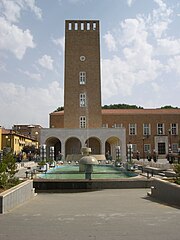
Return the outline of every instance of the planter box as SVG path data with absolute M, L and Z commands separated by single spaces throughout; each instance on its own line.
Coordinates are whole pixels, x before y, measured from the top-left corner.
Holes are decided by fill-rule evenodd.
M 165 203 L 173 205 L 180 206 L 180 185 L 175 184 L 167 181 L 166 180 L 158 179 L 155 178 L 152 183 L 151 189 L 151 193 L 147 194 L 154 198 Z
M 5 191 L 0 194 L 0 213 L 4 214 L 5 213 L 9 211 L 15 207 L 21 204 L 35 196 L 35 192 L 33 186 L 33 180 L 26 180 L 25 182 L 21 183 L 14 187 Z

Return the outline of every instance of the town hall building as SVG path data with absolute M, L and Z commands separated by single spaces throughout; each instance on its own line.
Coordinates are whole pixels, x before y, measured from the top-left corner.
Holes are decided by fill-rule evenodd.
M 65 57 L 64 98 L 64 111 L 57 111 L 50 113 L 50 128 L 45 129 L 41 129 L 41 143 L 46 145 L 48 155 L 50 151 L 49 149 L 53 146 L 55 150 L 55 157 L 59 152 L 66 158 L 69 156 L 76 156 L 81 153 L 81 148 L 85 146 L 92 148 L 92 153 L 98 160 L 102 160 L 108 151 L 114 160 L 117 158 L 117 153 L 125 162 L 127 150 L 127 146 L 131 145 L 133 154 L 140 152 L 141 157 L 145 157 L 147 153 L 157 152 L 160 157 L 164 157 L 169 151 L 178 152 L 180 141 L 179 127 L 180 125 L 180 108 L 162 109 L 102 109 L 101 102 L 101 86 L 100 51 L 100 30 L 99 21 L 95 20 L 65 20 Z

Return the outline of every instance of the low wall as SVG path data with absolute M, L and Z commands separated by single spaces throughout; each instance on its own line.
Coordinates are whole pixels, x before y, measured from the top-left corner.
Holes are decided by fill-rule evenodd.
M 172 183 L 169 182 L 165 180 L 159 179 L 154 179 L 152 183 L 150 196 L 156 199 L 166 203 L 169 204 L 180 206 L 180 185 L 179 185 Z
M 141 188 L 149 188 L 152 184 L 150 179 L 143 179 L 137 178 L 135 179 L 122 179 L 120 180 L 114 179 L 102 180 L 104 179 L 82 180 L 63 180 L 53 179 L 55 180 L 47 179 L 34 179 L 33 184 L 33 185 L 36 190 L 36 192 L 55 192 L 72 191 L 77 190 L 75 191 L 85 190 L 85 191 L 105 189 L 120 189 Z
M 33 185 L 33 180 L 26 180 L 26 181 L 12 188 L 5 191 L 0 194 L 0 213 L 5 213 L 17 206 L 23 203 L 28 200 L 34 196 L 35 196 Z

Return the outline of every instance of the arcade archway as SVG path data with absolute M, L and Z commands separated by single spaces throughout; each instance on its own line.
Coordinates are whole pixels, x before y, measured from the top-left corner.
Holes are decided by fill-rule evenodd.
M 111 158 L 115 160 L 116 158 L 116 147 L 119 146 L 121 147 L 121 143 L 120 139 L 114 136 L 113 136 L 109 138 L 108 138 L 105 143 L 105 152 L 110 154 L 110 156 L 113 157 Z
M 91 148 L 92 154 L 101 154 L 101 144 L 99 139 L 95 137 L 91 137 L 87 139 L 85 143 L 86 145 L 86 146 Z
M 79 139 L 75 137 L 71 137 L 73 138 L 70 138 L 66 141 L 65 146 L 65 156 L 75 154 L 80 154 L 81 152 L 81 143 Z
M 46 148 L 47 154 L 46 152 L 47 156 L 47 159 L 50 158 L 50 147 L 54 147 L 54 160 L 58 160 L 58 156 L 60 155 L 61 151 L 61 142 L 58 138 L 54 137 L 51 137 L 47 139 L 45 143 L 46 144 Z

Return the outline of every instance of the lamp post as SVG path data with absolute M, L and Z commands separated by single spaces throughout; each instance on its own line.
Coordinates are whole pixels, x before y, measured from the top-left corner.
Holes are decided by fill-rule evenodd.
M 40 157 L 42 161 L 46 161 L 46 146 L 47 145 L 43 144 L 40 149 Z
M 168 130 L 169 138 L 169 150 L 168 148 L 169 153 L 172 153 L 172 150 L 171 145 L 172 147 L 171 140 L 171 129 Z
M 127 163 L 129 161 L 131 164 L 132 156 L 132 144 L 129 143 L 127 146 L 128 150 L 127 159 Z
M 145 161 L 145 156 L 144 145 L 145 137 L 143 137 L 142 141 L 143 139 L 143 164 Z
M 119 162 L 120 158 L 120 146 L 116 146 L 116 160 L 118 160 Z

